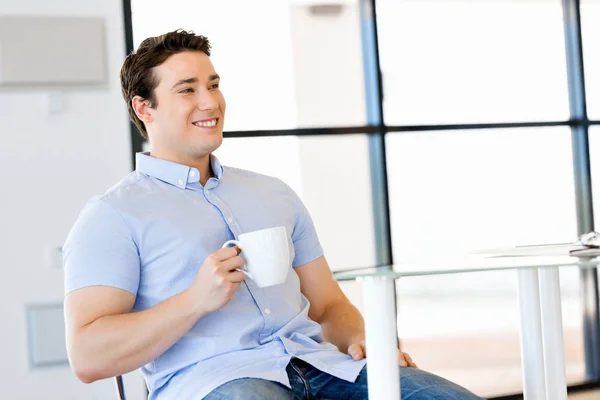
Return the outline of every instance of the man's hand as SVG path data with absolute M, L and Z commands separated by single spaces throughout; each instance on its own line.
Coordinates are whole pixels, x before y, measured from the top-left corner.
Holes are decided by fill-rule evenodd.
M 235 270 L 243 267 L 243 260 L 239 255 L 241 250 L 236 246 L 233 247 L 223 248 L 208 256 L 201 267 L 195 281 L 190 289 L 196 299 L 197 309 L 204 313 L 210 313 L 218 310 L 227 304 L 233 297 L 239 286 L 246 276 L 241 272 Z
M 358 360 L 362 359 L 366 357 L 366 350 L 365 341 L 363 340 L 349 346 L 348 350 L 348 354 L 352 356 L 354 360 Z M 411 358 L 408 354 L 398 350 L 398 365 L 402 367 L 411 367 L 418 368 Z

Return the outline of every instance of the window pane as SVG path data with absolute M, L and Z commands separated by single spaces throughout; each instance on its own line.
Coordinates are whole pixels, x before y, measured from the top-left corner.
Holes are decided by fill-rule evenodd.
M 359 126 L 366 124 L 366 114 L 360 40 L 360 27 L 357 1 L 345 2 L 338 6 L 325 7 L 311 6 L 309 2 L 273 0 L 232 0 L 224 1 L 202 0 L 184 0 L 160 1 L 132 0 L 134 42 L 136 47 L 144 38 L 180 28 L 191 29 L 208 37 L 213 46 L 211 59 L 222 79 L 221 88 L 227 101 L 227 115 L 225 126 L 226 131 L 324 126 Z
M 597 231 L 600 227 L 600 126 L 589 126 L 589 138 L 590 160 L 592 191 L 594 215 L 594 225 Z
M 600 120 L 600 75 L 599 71 L 600 67 L 600 39 L 600 26 L 598 22 L 600 18 L 600 0 L 581 0 L 581 21 L 583 48 L 585 77 L 588 115 L 590 119 Z
M 224 165 L 242 168 L 280 178 L 292 187 L 300 196 L 311 214 L 329 263 L 333 270 L 375 266 L 375 255 L 369 168 L 368 139 L 366 135 L 337 135 L 335 136 L 236 138 L 228 138 L 215 153 Z
M 492 0 L 488 1 L 388 0 L 378 0 L 377 5 L 378 27 L 385 100 L 384 107 L 386 123 L 390 125 L 412 124 L 463 123 L 495 122 L 568 119 L 568 99 L 561 5 L 560 0 L 528 1 Z
M 533 129 L 481 130 L 403 134 L 389 134 L 386 140 L 394 259 L 398 261 L 463 253 L 479 249 L 526 244 L 558 243 L 575 240 L 577 235 L 570 133 L 567 127 Z M 519 340 L 519 318 L 516 291 L 516 272 L 504 271 L 401 279 L 398 283 L 399 332 L 406 350 L 421 367 L 460 383 L 486 397 L 522 391 L 522 379 Z M 579 275 L 577 269 L 562 269 L 561 281 L 567 377 L 569 384 L 585 380 L 581 304 L 579 298 Z M 434 245 L 424 237 L 436 240 Z
M 577 234 L 574 195 L 570 130 L 565 127 L 549 128 L 530 128 L 391 134 L 387 135 L 389 187 L 395 249 L 395 257 L 417 256 L 431 249 L 430 244 L 420 239 L 434 233 L 443 239 L 436 248 L 440 251 L 449 251 L 459 248 L 464 251 L 505 245 L 549 243 L 574 240 Z

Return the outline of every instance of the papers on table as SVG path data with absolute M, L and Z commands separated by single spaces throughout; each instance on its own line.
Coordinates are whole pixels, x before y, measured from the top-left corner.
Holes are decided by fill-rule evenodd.
M 563 243 L 559 244 L 553 244 L 531 245 L 520 246 L 480 250 L 473 253 L 479 255 L 492 258 L 501 257 L 541 256 L 552 256 L 557 255 L 564 256 L 568 255 L 582 257 L 595 257 L 600 256 L 600 248 L 581 245 L 582 244 L 570 243 Z

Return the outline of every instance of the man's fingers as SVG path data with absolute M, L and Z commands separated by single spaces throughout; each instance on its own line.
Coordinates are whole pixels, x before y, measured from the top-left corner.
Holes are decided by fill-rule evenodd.
M 241 249 L 237 246 L 232 246 L 234 247 L 230 247 L 222 248 L 211 255 L 214 257 L 215 261 L 219 262 L 224 261 L 239 255 L 241 253 Z
M 236 283 L 242 282 L 245 278 L 246 277 L 244 273 L 239 271 L 236 271 L 234 270 L 227 275 L 227 279 L 231 282 Z
M 351 345 L 350 345 L 348 349 L 348 354 L 353 357 L 354 360 L 359 360 L 365 357 L 364 347 L 359 344 L 360 343 L 356 343 Z
M 402 352 L 400 352 L 401 359 L 402 357 L 406 364 L 401 366 L 407 366 L 411 367 L 418 368 L 417 366 L 412 359 L 409 354 Z
M 243 259 L 239 256 L 233 256 L 233 257 L 223 261 L 220 264 L 220 268 L 226 272 L 232 272 L 235 270 L 243 267 L 244 263 Z
M 408 365 L 407 361 L 405 360 L 404 355 L 401 351 L 398 351 L 398 365 L 402 367 L 407 367 Z
M 419 368 L 418 367 L 414 362 L 410 356 L 406 353 L 404 353 L 405 357 L 405 360 L 406 358 L 409 365 L 410 366 L 415 368 Z
M 359 360 L 367 356 L 366 346 L 364 339 L 358 343 L 352 344 L 348 350 L 348 354 L 352 356 L 354 360 Z M 417 366 L 412 359 L 408 354 L 398 350 L 398 365 L 402 367 L 413 367 L 417 368 Z

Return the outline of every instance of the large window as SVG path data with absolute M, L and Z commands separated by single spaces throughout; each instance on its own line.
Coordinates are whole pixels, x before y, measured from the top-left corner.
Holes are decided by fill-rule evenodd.
M 561 4 L 560 0 L 525 1 L 497 0 L 479 1 L 475 0 L 377 0 L 378 29 L 380 38 L 381 69 L 383 74 L 385 118 L 388 125 L 410 125 L 517 121 L 565 120 L 569 113 Z
M 591 164 L 591 168 L 592 186 L 593 192 L 598 194 L 594 197 L 595 223 L 597 231 L 600 226 L 600 161 Z M 592 160 L 600 160 L 600 126 L 591 126 L 589 136 L 590 156 Z
M 579 2 L 555 0 L 524 1 L 504 0 L 341 0 L 337 2 L 306 0 L 194 0 L 131 0 L 133 34 L 128 47 L 136 47 L 144 38 L 182 27 L 208 36 L 213 45 L 212 61 L 222 78 L 222 87 L 227 103 L 224 144 L 216 153 L 224 164 L 279 177 L 297 191 L 311 212 L 332 270 L 372 267 L 382 262 L 381 254 L 398 261 L 460 253 L 491 247 L 573 241 L 577 236 L 586 181 L 574 180 L 574 164 L 586 175 L 585 162 L 575 158 L 587 154 L 587 146 L 573 153 L 572 132 L 586 135 L 589 121 L 569 114 L 577 95 L 568 86 L 581 76 L 566 67 L 580 62 L 564 35 L 578 29 L 576 17 L 565 29 L 562 4 Z M 522 388 L 515 272 L 498 272 L 403 279 L 397 283 L 398 326 L 403 345 L 421 367 L 457 382 L 487 398 L 520 392 Z M 600 371 L 586 370 L 586 360 L 599 355 L 584 353 L 583 314 L 591 305 L 580 300 L 580 276 L 577 270 L 561 270 L 567 379 L 571 385 L 600 378 Z M 600 120 L 600 58 L 598 49 L 600 0 L 582 0 L 581 12 L 588 114 Z M 358 284 L 343 283 L 342 288 L 357 307 L 363 309 Z M 593 170 L 597 169 L 598 148 L 593 126 L 590 141 Z M 374 126 L 368 123 L 367 115 L 383 115 L 383 124 Z M 369 69 L 373 64 L 381 69 L 380 80 Z
M 583 41 L 584 63 L 588 112 L 590 119 L 596 120 L 600 120 L 600 24 L 598 24 L 600 17 L 600 0 L 581 0 L 581 22 Z

